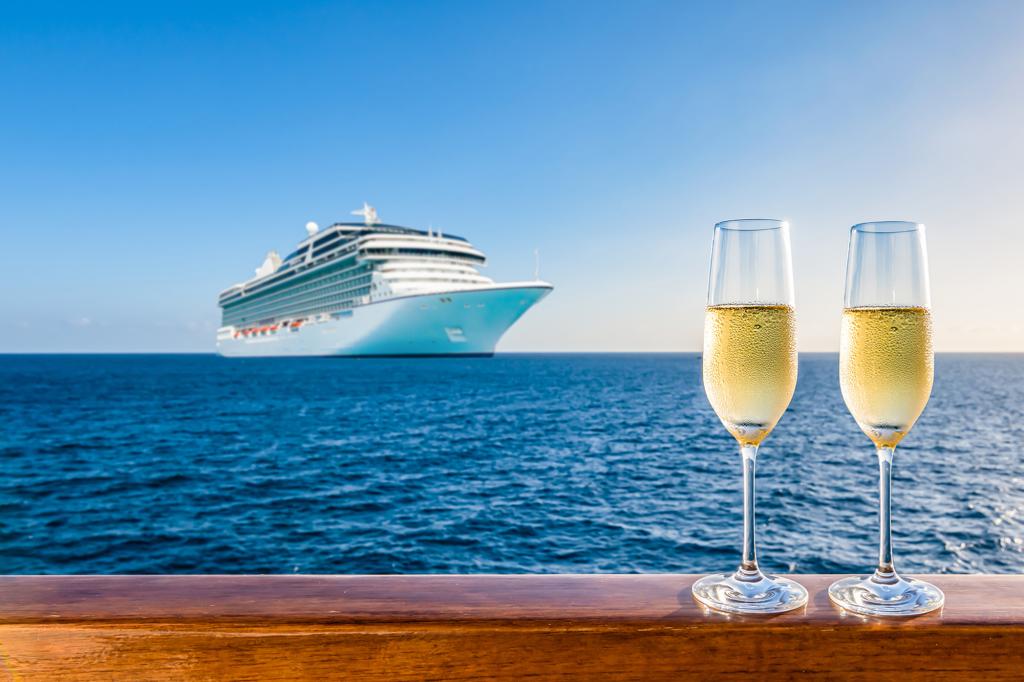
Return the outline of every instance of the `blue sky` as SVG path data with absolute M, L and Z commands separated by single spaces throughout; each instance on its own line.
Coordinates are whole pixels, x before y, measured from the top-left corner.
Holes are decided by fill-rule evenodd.
M 469 2 L 237 3 L 7 3 L 0 8 L 0 229 L 7 258 L 0 272 L 0 351 L 213 351 L 217 291 L 251 274 L 268 249 L 288 250 L 302 237 L 307 219 L 329 224 L 369 200 L 386 221 L 462 233 L 488 253 L 495 280 L 531 277 L 535 247 L 556 292 L 511 329 L 500 350 L 694 350 L 699 347 L 712 225 L 719 219 L 780 216 L 792 222 L 801 349 L 836 350 L 848 225 L 870 218 L 915 219 L 928 224 L 938 349 L 944 350 L 1024 350 L 1020 270 L 1024 159 L 1024 2 L 774 3 Z

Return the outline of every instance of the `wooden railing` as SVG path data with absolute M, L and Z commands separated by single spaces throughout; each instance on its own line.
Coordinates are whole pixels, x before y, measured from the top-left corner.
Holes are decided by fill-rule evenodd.
M 0 680 L 411 680 L 444 679 L 716 680 L 721 679 L 1024 680 L 1024 576 L 929 576 L 948 596 L 943 611 L 907 620 L 870 620 L 842 612 L 829 603 L 825 590 L 834 576 L 796 576 L 812 593 L 807 608 L 775 617 L 741 617 L 705 612 L 692 601 L 689 590 L 694 575 L 375 576 L 46 576 L 0 577 Z

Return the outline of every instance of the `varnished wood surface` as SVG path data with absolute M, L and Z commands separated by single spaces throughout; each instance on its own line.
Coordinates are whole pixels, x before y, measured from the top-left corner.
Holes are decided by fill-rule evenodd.
M 911 619 L 866 619 L 842 612 L 829 603 L 825 589 L 838 576 L 795 576 L 812 593 L 806 609 L 773 617 L 740 617 L 706 612 L 694 603 L 688 591 L 693 575 L 370 576 L 0 576 L 0 680 L 341 679 L 396 680 L 445 679 L 737 679 L 860 679 L 869 680 L 1024 679 L 1024 576 L 929 576 L 948 596 L 943 611 Z
M 560 575 L 233 576 L 229 575 L 185 576 L 0 576 L 0 623 L 76 623 L 152 621 L 358 624 L 367 623 L 465 623 L 484 620 L 498 621 L 625 622 L 716 624 L 724 620 L 700 608 L 691 598 L 690 585 L 699 576 L 668 574 L 628 575 Z M 911 619 L 885 619 L 879 623 L 904 627 L 941 624 L 1024 625 L 1024 575 L 941 575 L 924 577 L 944 590 L 948 598 L 941 612 Z M 865 621 L 837 609 L 827 600 L 827 586 L 839 576 L 794 575 L 812 594 L 807 608 L 767 619 L 778 624 L 851 625 Z M 766 618 L 731 617 L 728 622 L 765 624 Z

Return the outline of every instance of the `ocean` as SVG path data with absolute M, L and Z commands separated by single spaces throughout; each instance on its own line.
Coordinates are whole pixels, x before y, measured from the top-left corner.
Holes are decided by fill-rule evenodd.
M 0 355 L 0 573 L 323 573 L 704 572 L 733 570 L 739 559 L 741 506 L 739 454 L 704 397 L 698 354 L 501 354 L 491 359 L 224 359 L 211 355 Z M 1024 355 L 938 355 L 932 401 L 896 454 L 893 510 L 896 564 L 903 572 L 1020 573 L 1024 567 Z M 764 569 L 811 573 L 868 572 L 877 554 L 877 465 L 871 444 L 856 426 L 840 398 L 836 355 L 802 355 L 795 399 L 758 456 L 758 551 Z

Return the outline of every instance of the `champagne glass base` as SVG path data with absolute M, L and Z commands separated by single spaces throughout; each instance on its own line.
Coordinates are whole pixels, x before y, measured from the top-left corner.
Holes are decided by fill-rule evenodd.
M 944 603 L 944 594 L 940 589 L 926 582 L 896 575 L 893 582 L 880 582 L 875 576 L 863 577 L 849 577 L 837 581 L 829 587 L 829 597 L 837 605 L 848 611 L 864 616 L 912 616 L 927 613 L 942 607 Z
M 734 574 L 715 574 L 706 576 L 693 583 L 692 594 L 698 602 L 709 608 L 730 613 L 761 614 L 780 613 L 803 607 L 808 601 L 808 591 L 800 584 L 788 579 L 758 573 L 751 576 L 738 572 Z

